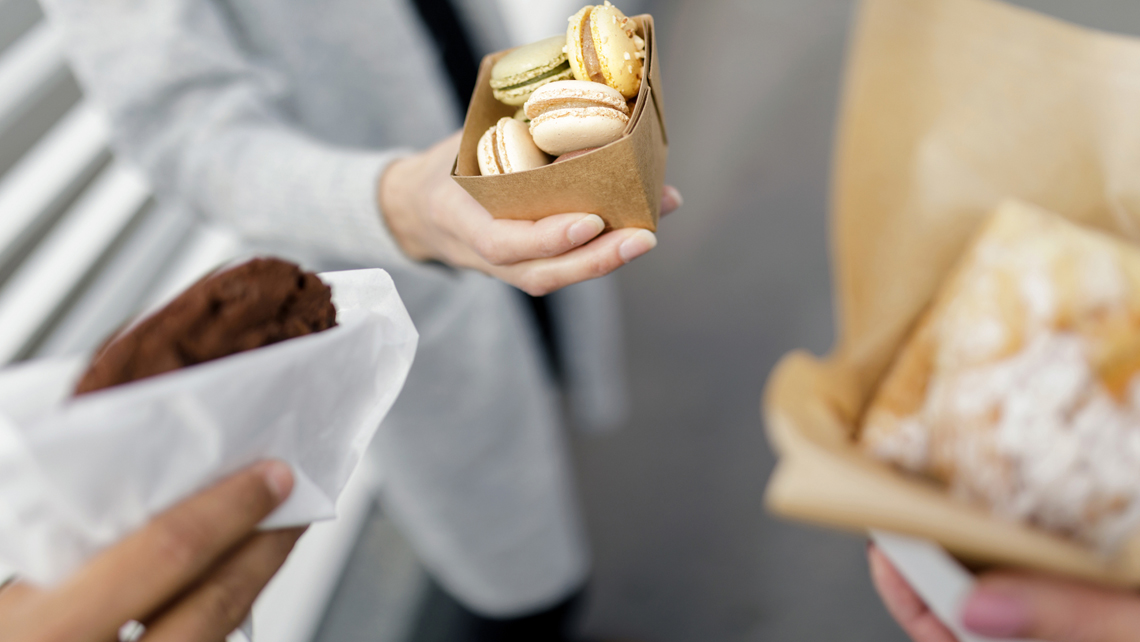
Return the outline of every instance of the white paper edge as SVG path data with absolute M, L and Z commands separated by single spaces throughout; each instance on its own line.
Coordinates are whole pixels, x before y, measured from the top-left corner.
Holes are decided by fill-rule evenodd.
M 381 472 L 372 457 L 365 455 L 343 490 L 337 505 L 337 516 L 334 520 L 313 524 L 297 544 L 284 565 L 259 596 L 252 609 L 252 635 L 244 639 L 235 635 L 229 642 L 244 642 L 251 637 L 256 642 L 307 642 L 315 636 L 342 575 L 366 522 L 382 478 Z
M 975 578 L 956 560 L 937 544 L 931 541 L 884 531 L 872 530 L 870 534 L 871 539 L 941 622 L 954 633 L 960 642 L 1035 642 L 1031 640 L 996 640 L 969 633 L 963 629 L 959 622 L 959 617 L 963 604 L 975 585 Z

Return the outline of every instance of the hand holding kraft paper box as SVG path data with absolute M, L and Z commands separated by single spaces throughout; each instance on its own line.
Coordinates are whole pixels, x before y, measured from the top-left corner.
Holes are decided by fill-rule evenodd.
M 615 69 L 587 69 L 581 51 L 561 50 L 555 37 L 526 47 L 535 58 L 549 48 L 556 60 L 548 66 L 535 63 L 538 78 L 529 78 L 522 61 L 505 61 L 525 84 L 521 92 L 492 86 L 493 68 L 512 52 L 500 52 L 486 57 L 481 64 L 477 85 L 467 113 L 460 149 L 451 176 L 496 218 L 535 220 L 569 211 L 599 214 L 608 229 L 639 227 L 655 232 L 660 210 L 668 148 L 661 98 L 661 84 L 652 16 L 645 15 L 628 18 L 608 3 L 586 8 L 571 18 L 566 39 L 605 62 L 605 52 L 599 57 L 593 46 L 617 46 L 623 39 L 633 44 L 610 59 Z M 559 131 L 568 108 L 593 117 L 598 126 L 584 131 Z M 491 149 L 480 168 L 480 144 L 490 145 L 493 137 L 499 153 Z M 526 127 L 519 106 L 526 102 L 525 114 L 535 119 Z M 557 57 L 564 53 L 570 64 L 569 74 Z
M 1089 31 L 991 0 L 866 0 L 860 14 L 851 52 L 837 148 L 832 227 L 839 330 L 836 349 L 825 361 L 794 352 L 777 365 L 766 386 L 763 413 L 780 461 L 766 491 L 769 507 L 782 515 L 855 530 L 881 529 L 932 539 L 963 560 L 1028 568 L 1116 585 L 1140 586 L 1140 533 L 1135 495 L 1140 492 L 1140 424 L 1135 408 L 1140 262 L 1140 41 Z

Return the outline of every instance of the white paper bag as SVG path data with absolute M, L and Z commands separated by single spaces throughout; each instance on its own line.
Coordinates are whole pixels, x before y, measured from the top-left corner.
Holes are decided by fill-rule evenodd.
M 279 459 L 291 465 L 296 480 L 291 497 L 262 523 L 263 528 L 288 527 L 334 517 L 337 497 L 381 421 L 397 397 L 411 367 L 418 336 L 388 274 L 380 269 L 321 274 L 322 281 L 331 286 L 339 324 L 329 330 L 72 399 L 70 393 L 86 362 L 73 359 L 33 362 L 0 371 L 0 561 L 31 581 L 49 585 L 63 579 L 94 554 L 142 525 L 152 516 L 198 490 L 260 459 Z

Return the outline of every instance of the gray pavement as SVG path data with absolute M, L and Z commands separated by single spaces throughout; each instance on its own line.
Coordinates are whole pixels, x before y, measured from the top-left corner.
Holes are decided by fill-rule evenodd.
M 826 220 L 830 151 L 850 7 L 847 1 L 750 2 L 742 1 L 657 3 L 671 153 L 669 177 L 685 195 L 686 207 L 662 225 L 658 249 L 622 272 L 636 416 L 627 430 L 604 438 L 578 440 L 579 469 L 598 562 L 597 580 L 587 623 L 589 632 L 658 641 L 823 640 L 904 640 L 876 600 L 868 583 L 861 539 L 777 521 L 764 512 L 761 495 L 773 462 L 759 419 L 760 393 L 767 374 L 781 355 L 797 346 L 826 353 L 833 337 Z
M 657 17 L 671 142 L 670 179 L 685 194 L 686 206 L 661 226 L 659 248 L 622 271 L 635 415 L 627 429 L 607 436 L 574 438 L 578 472 L 596 558 L 596 572 L 584 627 L 592 635 L 658 642 L 847 641 L 887 642 L 907 639 L 889 619 L 869 586 L 860 538 L 778 521 L 765 513 L 760 498 L 774 461 L 763 434 L 759 414 L 760 393 L 767 373 L 782 354 L 797 347 L 825 354 L 833 337 L 826 221 L 831 142 L 852 3 L 847 0 L 667 0 L 641 3 Z M 1133 0 L 1025 0 L 1021 4 L 1095 27 L 1140 34 L 1140 5 Z M 365 537 L 321 639 L 386 639 L 353 637 L 345 625 L 378 615 L 343 595 L 367 590 L 366 550 L 392 538 Z

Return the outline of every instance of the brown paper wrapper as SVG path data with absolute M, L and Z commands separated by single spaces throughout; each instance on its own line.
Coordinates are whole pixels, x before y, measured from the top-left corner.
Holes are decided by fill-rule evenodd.
M 939 489 L 862 456 L 851 440 L 866 402 L 908 333 L 983 219 L 1005 200 L 1013 197 L 1049 209 L 1080 223 L 1135 240 L 1140 237 L 1140 41 L 1087 30 L 991 0 L 865 0 L 856 23 L 841 114 L 833 190 L 832 231 L 839 334 L 835 352 L 823 361 L 801 352 L 788 355 L 770 375 L 762 408 L 779 461 L 766 493 L 770 510 L 786 516 L 854 530 L 885 529 L 933 539 L 961 558 L 976 562 L 1015 565 L 1121 585 L 1140 585 L 1140 538 L 1136 538 L 1111 560 L 1070 541 L 1027 526 L 998 520 L 983 510 L 957 502 Z
M 576 158 L 529 171 L 493 176 L 480 176 L 476 153 L 479 138 L 501 118 L 513 116 L 517 109 L 499 102 L 494 97 L 489 83 L 492 66 L 507 50 L 483 58 L 476 87 L 467 113 L 460 149 L 452 174 L 453 178 L 496 218 L 534 220 L 555 214 L 571 212 L 595 213 L 605 221 L 608 228 L 638 227 L 656 231 L 664 182 L 668 145 L 661 94 L 661 82 L 653 20 L 648 14 L 633 17 L 646 44 L 646 69 L 629 124 L 622 139 Z

